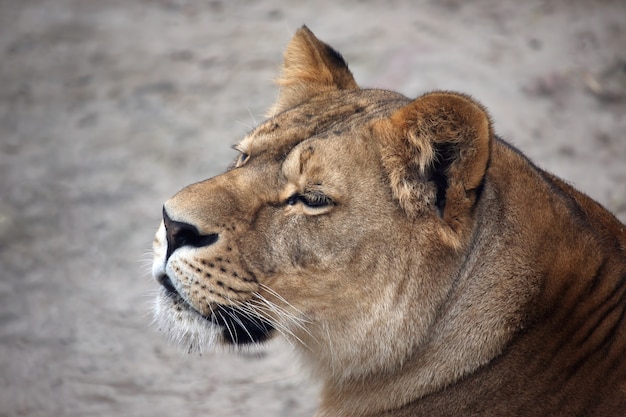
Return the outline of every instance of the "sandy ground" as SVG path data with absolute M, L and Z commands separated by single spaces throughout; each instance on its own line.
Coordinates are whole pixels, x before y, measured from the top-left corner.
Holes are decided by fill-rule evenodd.
M 626 3 L 622 1 L 401 1 L 319 1 L 53 0 L 0 0 L 0 416 L 312 416 L 316 405 L 316 391 L 299 370 L 288 350 L 277 344 L 261 354 L 235 355 L 222 353 L 194 356 L 168 344 L 165 337 L 151 326 L 151 302 L 156 286 L 148 274 L 149 250 L 163 201 L 184 185 L 219 173 L 236 154 L 229 148 L 259 120 L 276 96 L 275 78 L 283 50 L 295 29 L 304 23 L 343 53 L 361 85 L 396 89 L 411 97 L 432 89 L 452 89 L 472 94 L 491 110 L 497 130 L 541 165 L 586 191 L 626 221 Z

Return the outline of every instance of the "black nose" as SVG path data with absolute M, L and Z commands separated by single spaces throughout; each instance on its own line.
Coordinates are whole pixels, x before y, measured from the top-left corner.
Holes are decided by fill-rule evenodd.
M 190 224 L 171 220 L 166 211 L 163 207 L 163 213 L 164 225 L 166 230 L 167 248 L 166 260 L 177 249 L 184 246 L 201 247 L 211 245 L 218 241 L 219 235 L 213 233 L 204 235 L 200 234 L 197 228 Z

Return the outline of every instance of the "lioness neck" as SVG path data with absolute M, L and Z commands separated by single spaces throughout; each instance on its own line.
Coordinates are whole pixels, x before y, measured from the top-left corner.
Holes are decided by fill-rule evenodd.
M 446 270 L 448 277 L 431 277 L 449 283 L 445 297 L 427 332 L 395 366 L 382 367 L 354 377 L 337 377 L 337 370 L 328 373 L 323 387 L 321 408 L 316 417 L 453 415 L 460 416 L 614 415 L 615 411 L 626 409 L 625 327 L 626 265 L 624 255 L 626 236 L 623 225 L 609 214 L 591 208 L 597 203 L 532 165 L 507 145 L 497 142 L 480 200 L 477 205 L 474 227 L 467 244 L 450 263 L 454 268 Z M 599 410 L 586 408 L 598 397 L 605 397 Z M 608 244 L 614 248 L 612 255 L 599 249 Z M 567 235 L 552 236 L 551 230 L 569 231 Z M 406 340 L 410 335 L 396 334 L 398 340 Z M 554 386 L 559 386 L 558 395 L 550 396 Z M 622 395 L 610 397 L 608 393 L 617 391 Z M 393 345 L 394 339 L 379 342 Z M 621 384 L 621 391 L 614 388 Z

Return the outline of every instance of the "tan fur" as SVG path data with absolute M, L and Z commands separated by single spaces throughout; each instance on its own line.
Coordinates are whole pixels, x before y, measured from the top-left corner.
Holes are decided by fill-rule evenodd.
M 179 341 L 196 350 L 260 342 L 278 332 L 290 341 L 323 385 L 318 417 L 381 416 L 626 416 L 626 232 L 623 225 L 598 204 L 555 177 L 535 167 L 524 156 L 494 136 L 487 111 L 469 96 L 450 92 L 433 92 L 411 100 L 390 91 L 359 89 L 341 57 L 304 27 L 298 31 L 286 51 L 279 98 L 268 119 L 237 145 L 242 154 L 235 166 L 220 176 L 186 187 L 164 204 L 165 219 L 155 238 L 154 276 L 165 286 L 157 302 L 156 321 Z

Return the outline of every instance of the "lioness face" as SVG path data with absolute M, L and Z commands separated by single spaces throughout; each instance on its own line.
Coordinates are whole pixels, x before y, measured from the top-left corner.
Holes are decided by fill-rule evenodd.
M 448 93 L 431 94 L 413 101 L 390 91 L 359 89 L 340 55 L 302 28 L 287 49 L 279 99 L 274 108 L 275 115 L 248 134 L 236 147 L 241 153 L 227 173 L 186 187 L 163 205 L 163 221 L 155 237 L 153 275 L 161 285 L 156 311 L 158 325 L 193 350 L 219 345 L 241 346 L 260 343 L 280 332 L 326 369 L 375 369 L 399 362 L 424 339 L 452 284 L 460 247 L 472 204 L 486 167 L 490 134 L 488 119 L 481 107 L 464 96 Z
M 378 145 L 371 136 L 371 119 L 386 115 L 405 101 L 394 93 L 378 91 L 351 91 L 326 94 L 295 109 L 286 111 L 260 125 L 238 144 L 240 154 L 230 170 L 219 176 L 187 187 L 164 204 L 162 223 L 155 238 L 153 274 L 163 287 L 158 299 L 157 316 L 160 325 L 193 347 L 218 343 L 239 345 L 265 341 L 277 331 L 300 343 L 311 344 L 312 324 L 322 325 L 329 311 L 337 321 L 339 309 L 348 323 L 353 315 L 373 315 L 372 305 L 360 305 L 363 300 L 384 296 L 385 288 L 369 282 L 376 274 L 379 256 L 392 256 L 385 244 L 402 231 L 395 228 L 396 216 L 400 216 L 381 166 Z

